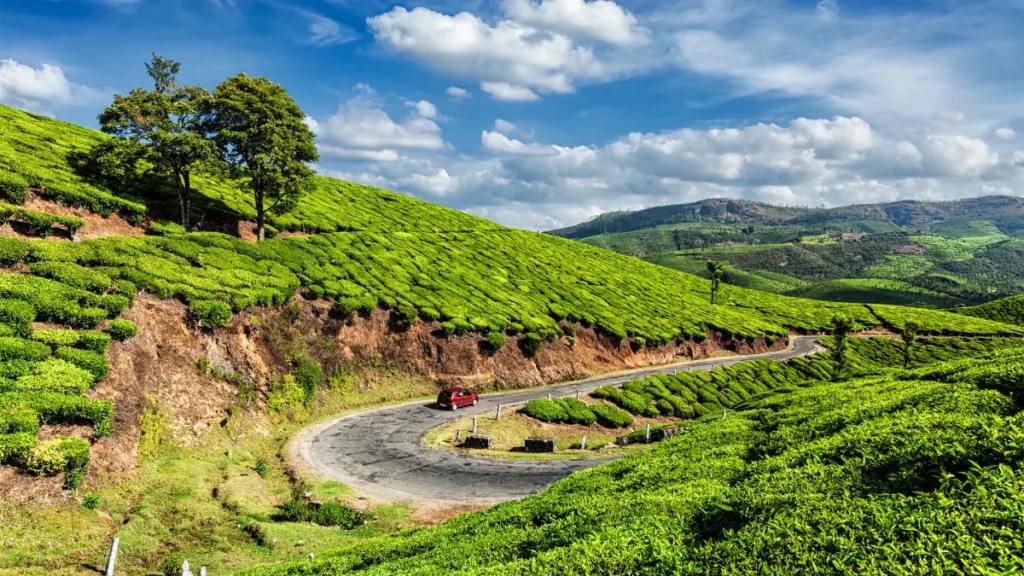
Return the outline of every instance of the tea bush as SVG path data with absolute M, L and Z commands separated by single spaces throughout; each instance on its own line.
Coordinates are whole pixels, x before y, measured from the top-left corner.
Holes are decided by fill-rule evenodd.
M 128 320 L 118 318 L 110 321 L 105 330 L 113 339 L 120 341 L 125 341 L 137 335 L 138 329 L 134 323 Z

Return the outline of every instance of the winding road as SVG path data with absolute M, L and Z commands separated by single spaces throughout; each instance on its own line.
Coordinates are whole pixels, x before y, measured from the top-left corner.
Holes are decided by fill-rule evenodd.
M 705 370 L 753 359 L 784 360 L 824 350 L 815 343 L 816 336 L 793 337 L 790 349 L 762 354 L 706 359 L 617 373 L 543 388 L 483 395 L 477 406 L 452 412 L 435 408 L 433 402 L 419 401 L 351 414 L 306 431 L 297 441 L 298 454 L 321 476 L 348 484 L 372 497 L 391 500 L 452 501 L 483 504 L 516 499 L 541 491 L 552 483 L 576 471 L 592 467 L 616 458 L 575 460 L 516 461 L 470 456 L 424 446 L 420 440 L 431 429 L 453 418 L 476 414 L 493 414 L 499 402 L 506 408 L 551 394 L 555 397 L 575 395 L 577 388 L 583 394 L 601 386 L 616 385 L 653 374 Z

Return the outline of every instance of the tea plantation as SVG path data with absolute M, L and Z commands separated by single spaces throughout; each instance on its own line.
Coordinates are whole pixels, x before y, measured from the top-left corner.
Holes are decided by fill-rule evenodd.
M 708 280 L 565 239 L 506 228 L 475 217 L 390 192 L 319 177 L 316 189 L 302 198 L 295 210 L 270 221 L 277 228 L 320 233 L 254 243 L 216 232 L 178 233 L 173 225 L 150 223 L 148 236 L 104 237 L 78 242 L 0 237 L 0 428 L 0 462 L 13 463 L 34 474 L 65 474 L 66 485 L 77 486 L 88 464 L 89 438 L 59 438 L 39 443 L 40 425 L 82 422 L 93 426 L 93 437 L 111 434 L 112 404 L 86 397 L 108 371 L 105 352 L 111 338 L 132 338 L 136 327 L 118 318 L 140 291 L 189 304 L 196 329 L 214 330 L 228 324 L 235 313 L 251 307 L 280 305 L 295 295 L 331 300 L 335 316 L 344 317 L 382 307 L 392 312 L 399 327 L 418 320 L 439 321 L 439 337 L 472 333 L 498 347 L 522 341 L 528 355 L 557 337 L 573 336 L 579 324 L 638 349 L 677 340 L 734 339 L 772 343 L 794 332 L 822 333 L 838 312 L 852 318 L 858 327 L 899 327 L 912 318 L 926 334 L 1024 336 L 1024 327 L 947 312 L 814 301 L 725 286 L 712 307 Z M 21 209 L 30 194 L 100 214 L 117 213 L 139 223 L 152 216 L 150 206 L 162 200 L 151 190 L 92 179 L 80 166 L 89 150 L 107 137 L 88 129 L 0 106 L 0 195 L 11 204 L 0 204 L 0 216 L 45 236 L 59 227 L 73 236 L 84 220 Z M 206 216 L 249 218 L 254 210 L 235 182 L 207 173 L 194 179 Z M 599 416 L 610 422 L 622 420 L 622 415 L 609 409 Z M 743 398 L 728 397 L 718 403 L 731 406 Z
M 690 423 L 687 430 L 643 453 L 571 475 L 541 494 L 450 520 L 441 526 L 400 533 L 337 549 L 308 562 L 248 570 L 246 576 L 365 574 L 959 574 L 1009 574 L 1024 570 L 1024 416 L 1018 403 L 1024 351 L 1015 346 L 994 351 L 982 357 L 929 366 L 918 370 L 788 387 L 738 403 L 725 419 L 716 414 Z

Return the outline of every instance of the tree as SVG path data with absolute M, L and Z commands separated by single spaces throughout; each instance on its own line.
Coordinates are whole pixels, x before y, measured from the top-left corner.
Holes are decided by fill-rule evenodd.
M 846 366 L 846 348 L 848 337 L 853 328 L 853 320 L 847 316 L 842 314 L 837 314 L 831 318 L 831 331 L 834 341 L 834 346 L 832 350 L 832 357 L 836 365 L 835 377 L 841 376 Z
M 717 292 L 718 292 L 724 272 L 725 263 L 718 261 L 707 261 L 707 267 L 711 280 L 711 304 L 714 305 Z
M 98 116 L 103 132 L 120 137 L 141 150 L 142 158 L 150 163 L 157 174 L 172 179 L 178 195 L 181 223 L 186 229 L 190 229 L 191 197 L 191 178 L 194 171 L 201 165 L 217 155 L 214 143 L 208 139 L 205 130 L 210 110 L 210 96 L 207 90 L 199 86 L 178 86 L 176 77 L 182 67 L 178 63 L 153 54 L 151 62 L 146 64 L 147 73 L 154 80 L 154 89 L 135 88 L 127 96 L 115 95 L 114 102 Z M 126 153 L 123 149 L 116 152 L 122 155 Z
M 265 239 L 265 222 L 267 213 L 279 214 L 291 210 L 302 195 L 313 187 L 313 171 L 305 164 L 319 159 L 312 132 L 304 121 L 305 116 L 293 99 L 287 94 L 282 86 L 264 78 L 240 74 L 223 82 L 213 92 L 213 116 L 209 125 L 223 160 L 229 164 L 236 176 L 244 179 L 244 186 L 253 194 L 256 211 L 257 240 Z
M 904 325 L 901 336 L 904 346 L 904 369 L 908 368 L 909 364 L 911 351 L 912 347 L 915 342 L 919 327 L 914 321 L 907 321 Z

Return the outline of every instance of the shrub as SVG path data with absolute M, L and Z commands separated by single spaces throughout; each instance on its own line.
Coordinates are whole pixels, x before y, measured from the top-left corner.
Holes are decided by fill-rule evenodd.
M 120 341 L 125 341 L 137 335 L 138 331 L 137 326 L 131 321 L 124 319 L 113 319 L 108 325 L 105 330 L 113 339 Z
M 37 444 L 31 449 L 25 457 L 25 470 L 35 475 L 50 476 L 65 471 L 81 470 L 86 468 L 89 463 L 90 444 L 81 438 L 67 437 L 57 437 L 51 440 Z
M 533 333 L 527 333 L 523 335 L 522 343 L 523 349 L 527 356 L 533 356 L 543 348 L 543 340 L 540 335 Z
M 590 426 L 596 421 L 596 417 L 587 404 L 574 398 L 560 398 L 554 400 L 566 411 L 567 417 L 564 421 L 568 423 Z
M 280 378 L 274 379 L 268 384 L 267 401 L 267 405 L 272 411 L 279 412 L 283 412 L 294 406 L 298 406 L 303 404 L 305 400 L 305 393 L 296 381 L 295 377 L 291 374 L 287 374 Z
M 193 317 L 201 328 L 212 329 L 226 327 L 233 314 L 231 307 L 227 304 L 223 302 L 210 300 L 199 300 L 191 304 L 191 310 Z
M 344 530 L 350 530 L 362 524 L 362 518 L 358 511 L 351 507 L 338 502 L 329 501 L 320 505 L 313 515 L 313 521 L 320 526 L 336 526 Z
M 631 347 L 634 352 L 637 352 L 645 348 L 647 343 L 645 338 L 641 337 L 635 337 L 631 343 Z
M 94 382 L 94 377 L 90 372 L 64 360 L 51 358 L 33 365 L 30 374 L 19 377 L 13 384 L 13 390 L 28 392 L 37 391 L 57 392 L 64 394 L 83 394 Z
M 102 354 L 97 353 L 92 351 L 66 347 L 59 347 L 56 352 L 56 356 L 92 373 L 96 382 L 103 379 L 109 370 L 109 366 L 106 357 Z
M 506 343 L 507 339 L 503 333 L 496 331 L 492 331 L 487 334 L 487 342 L 492 351 L 500 350 Z
M 27 181 L 19 175 L 7 172 L 0 172 L 0 197 L 19 205 L 25 203 L 28 199 L 28 189 L 29 185 Z
M 83 499 L 83 507 L 89 510 L 97 510 L 102 504 L 102 498 L 97 494 L 91 493 L 86 495 Z
M 34 275 L 52 279 L 66 285 L 96 293 L 103 293 L 111 287 L 112 280 L 108 275 L 86 268 L 71 262 L 60 262 L 42 261 L 30 264 L 30 269 Z
M 28 246 L 24 241 L 14 238 L 0 238 L 0 265 L 5 266 L 9 266 L 19 262 L 25 259 L 29 251 Z
M 615 407 L 602 404 L 589 405 L 590 409 L 595 416 L 598 424 L 608 428 L 625 428 L 633 425 L 633 419 L 627 412 Z
M 27 337 L 32 333 L 32 323 L 36 317 L 36 309 L 30 303 L 20 300 L 4 299 L 0 301 L 0 321 L 10 327 L 16 336 Z
M 282 521 L 293 522 L 308 522 L 312 519 L 313 511 L 308 503 L 304 501 L 296 499 L 292 499 L 279 507 L 279 511 L 276 518 Z
M 26 433 L 0 434 L 0 463 L 3 463 L 18 459 L 23 459 L 38 442 L 36 432 Z
M 0 414 L 0 436 L 11 434 L 27 433 L 34 434 L 39 430 L 40 424 L 38 414 L 33 410 L 25 406 L 11 406 L 5 408 Z
M 308 356 L 302 354 L 295 362 L 295 367 L 292 372 L 296 382 L 303 392 L 303 402 L 307 403 L 315 397 L 317 389 L 323 380 L 323 374 L 321 365 Z
M 0 361 L 23 359 L 32 362 L 37 362 L 47 358 L 51 355 L 50 347 L 42 343 L 15 337 L 0 337 Z
M 255 464 L 254 469 L 260 477 L 265 478 L 269 476 L 271 471 L 268 462 L 262 457 L 257 459 Z
M 78 339 L 76 347 L 102 354 L 106 352 L 111 340 L 111 336 L 105 332 L 91 331 L 82 331 L 78 333 Z
M 531 417 L 544 422 L 564 422 L 568 419 L 568 414 L 562 405 L 553 400 L 543 399 L 534 399 L 527 402 L 522 409 L 522 412 Z

